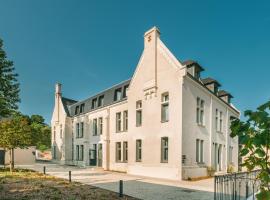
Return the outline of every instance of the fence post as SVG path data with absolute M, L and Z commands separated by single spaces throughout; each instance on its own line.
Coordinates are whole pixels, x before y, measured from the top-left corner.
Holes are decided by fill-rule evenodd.
M 69 183 L 71 183 L 71 171 L 69 171 Z
M 46 166 L 43 166 L 43 173 L 45 176 L 46 172 Z
M 123 180 L 120 180 L 119 183 L 119 197 L 123 197 Z
M 249 195 L 248 190 L 248 182 L 246 182 L 246 199 L 247 199 Z

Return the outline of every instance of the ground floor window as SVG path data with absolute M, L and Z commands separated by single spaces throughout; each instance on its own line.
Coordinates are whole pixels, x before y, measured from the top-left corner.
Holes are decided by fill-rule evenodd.
M 128 160 L 128 142 L 123 142 L 123 162 L 127 162 Z
M 196 139 L 196 162 L 198 163 L 202 163 L 204 162 L 203 149 L 203 145 L 204 141 L 199 139 Z
M 136 139 L 136 162 L 141 162 L 142 156 L 142 140 L 138 139 L 137 141 Z
M 161 162 L 163 163 L 167 163 L 168 161 L 168 137 L 162 137 L 161 140 Z
M 79 161 L 83 161 L 84 159 L 84 145 L 76 145 L 76 160 Z
M 116 162 L 121 162 L 121 142 L 116 142 Z

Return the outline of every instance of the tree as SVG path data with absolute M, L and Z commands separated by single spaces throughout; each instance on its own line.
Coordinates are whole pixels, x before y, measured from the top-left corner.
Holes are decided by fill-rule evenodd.
M 246 122 L 241 121 L 238 119 L 234 119 L 231 124 L 231 128 L 232 132 L 231 135 L 232 137 L 239 136 L 240 142 L 244 147 L 240 150 L 240 156 L 244 157 L 242 165 L 246 167 L 250 171 L 256 169 L 261 169 L 257 178 L 260 180 L 260 193 L 256 195 L 258 199 L 270 199 L 270 158 L 269 160 L 270 152 L 270 100 L 268 102 L 258 107 L 256 111 L 247 110 L 243 113 L 247 118 Z
M 0 123 L 0 146 L 7 150 L 9 150 L 10 154 L 10 171 L 12 172 L 14 168 L 14 149 L 17 148 L 22 148 L 20 149 L 26 148 L 32 144 L 32 130 L 30 118 L 19 113 L 15 113 L 11 118 L 1 120 Z
M 13 62 L 8 60 L 5 52 L 3 49 L 3 42 L 0 38 L 0 118 L 9 116 L 11 113 L 18 109 L 18 107 L 17 103 L 20 102 L 19 93 L 19 84 L 17 80 L 18 74 L 14 73 L 15 68 L 13 66 Z
M 38 115 L 33 115 L 30 117 L 32 130 L 33 140 L 33 145 L 37 147 L 37 149 L 44 150 L 50 148 L 51 142 L 51 128 L 46 124 L 44 119 L 42 116 Z

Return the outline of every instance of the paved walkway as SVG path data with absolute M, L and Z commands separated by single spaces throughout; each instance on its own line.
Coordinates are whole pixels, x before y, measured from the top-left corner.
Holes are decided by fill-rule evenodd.
M 101 169 L 85 167 L 85 168 L 70 166 L 61 166 L 57 164 L 44 163 L 40 164 L 38 163 L 34 165 L 22 165 L 17 167 L 32 169 L 38 171 L 43 172 L 43 166 L 46 166 L 46 173 L 58 177 L 68 179 L 68 171 L 72 171 L 72 181 L 75 181 L 96 186 L 102 188 L 113 191 L 118 192 L 119 190 L 119 180 L 124 180 L 124 194 L 135 197 L 140 199 L 151 200 L 209 200 L 213 199 L 213 179 L 208 179 L 200 181 L 171 181 L 138 176 L 128 175 L 124 173 L 119 173 L 115 172 L 105 171 Z

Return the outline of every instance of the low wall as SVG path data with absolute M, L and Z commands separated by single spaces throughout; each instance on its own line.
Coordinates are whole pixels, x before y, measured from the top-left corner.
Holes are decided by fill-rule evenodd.
M 182 172 L 182 179 L 186 180 L 190 178 L 195 178 L 204 177 L 208 175 L 207 172 L 207 168 L 205 167 L 184 167 L 183 165 Z

